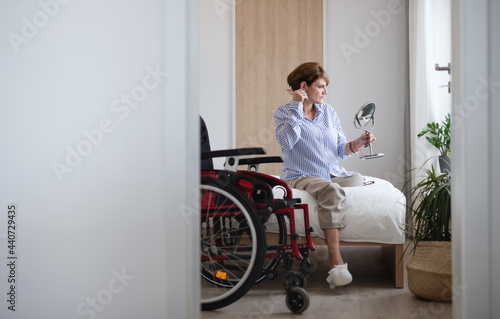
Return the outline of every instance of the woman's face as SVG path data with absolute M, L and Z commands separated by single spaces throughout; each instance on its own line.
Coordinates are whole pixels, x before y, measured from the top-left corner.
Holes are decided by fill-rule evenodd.
M 304 83 L 304 90 L 307 90 L 308 100 L 311 102 L 319 104 L 324 103 L 324 98 L 328 93 L 326 81 L 324 78 L 319 78 L 309 86 L 308 85 Z

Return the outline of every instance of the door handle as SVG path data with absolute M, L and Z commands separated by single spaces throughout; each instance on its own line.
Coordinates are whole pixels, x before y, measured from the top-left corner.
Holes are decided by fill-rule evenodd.
M 435 70 L 438 71 L 447 71 L 449 75 L 451 71 L 451 65 L 449 62 L 447 67 L 442 67 L 438 65 L 440 64 L 435 64 Z M 447 83 L 449 84 L 440 86 L 440 88 L 444 87 L 448 87 L 448 93 L 451 93 L 451 83 L 449 82 Z
M 449 62 L 447 67 L 440 67 L 439 64 L 435 64 L 435 70 L 438 71 L 448 71 L 448 74 L 450 74 L 451 70 L 451 66 Z

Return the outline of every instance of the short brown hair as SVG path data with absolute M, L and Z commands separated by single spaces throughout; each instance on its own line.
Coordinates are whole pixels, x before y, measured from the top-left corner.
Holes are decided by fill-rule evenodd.
M 287 78 L 287 82 L 291 89 L 291 91 L 299 90 L 301 82 L 305 82 L 309 86 L 313 84 L 318 78 L 324 78 L 328 86 L 329 82 L 329 78 L 327 73 L 324 69 L 319 63 L 315 62 L 307 62 L 302 64 L 297 67 L 289 74 Z

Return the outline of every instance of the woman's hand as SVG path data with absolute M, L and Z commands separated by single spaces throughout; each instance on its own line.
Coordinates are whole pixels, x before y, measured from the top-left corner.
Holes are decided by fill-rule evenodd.
M 298 90 L 293 91 L 293 95 L 292 100 L 302 102 L 300 103 L 304 103 L 308 99 L 307 92 L 302 89 L 298 89 Z
M 373 144 L 376 140 L 372 132 L 364 132 L 359 138 L 351 142 L 355 145 L 352 146 L 354 147 L 356 151 L 358 151 L 364 147 L 369 145 L 369 143 Z

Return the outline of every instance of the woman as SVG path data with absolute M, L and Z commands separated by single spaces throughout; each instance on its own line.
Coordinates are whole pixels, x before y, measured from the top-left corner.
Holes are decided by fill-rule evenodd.
M 281 146 L 283 161 L 281 178 L 289 183 L 291 187 L 304 190 L 310 194 L 317 200 L 319 208 L 318 215 L 321 228 L 324 232 L 330 260 L 330 269 L 328 273 L 327 281 L 332 289 L 336 286 L 348 285 L 352 280 L 352 276 L 342 258 L 339 247 L 339 230 L 345 226 L 343 222 L 343 212 L 345 196 L 345 192 L 342 187 L 350 187 L 362 185 L 364 178 L 360 173 L 346 171 L 339 163 L 339 159 L 347 159 L 352 154 L 356 153 L 368 143 L 372 143 L 376 140 L 372 133 L 363 133 L 358 139 L 348 142 L 342 130 L 339 118 L 333 108 L 324 102 L 329 82 L 328 74 L 318 63 L 308 62 L 300 65 L 288 75 L 287 80 L 293 94 L 291 102 L 278 108 L 274 115 L 276 130 L 276 138 Z

